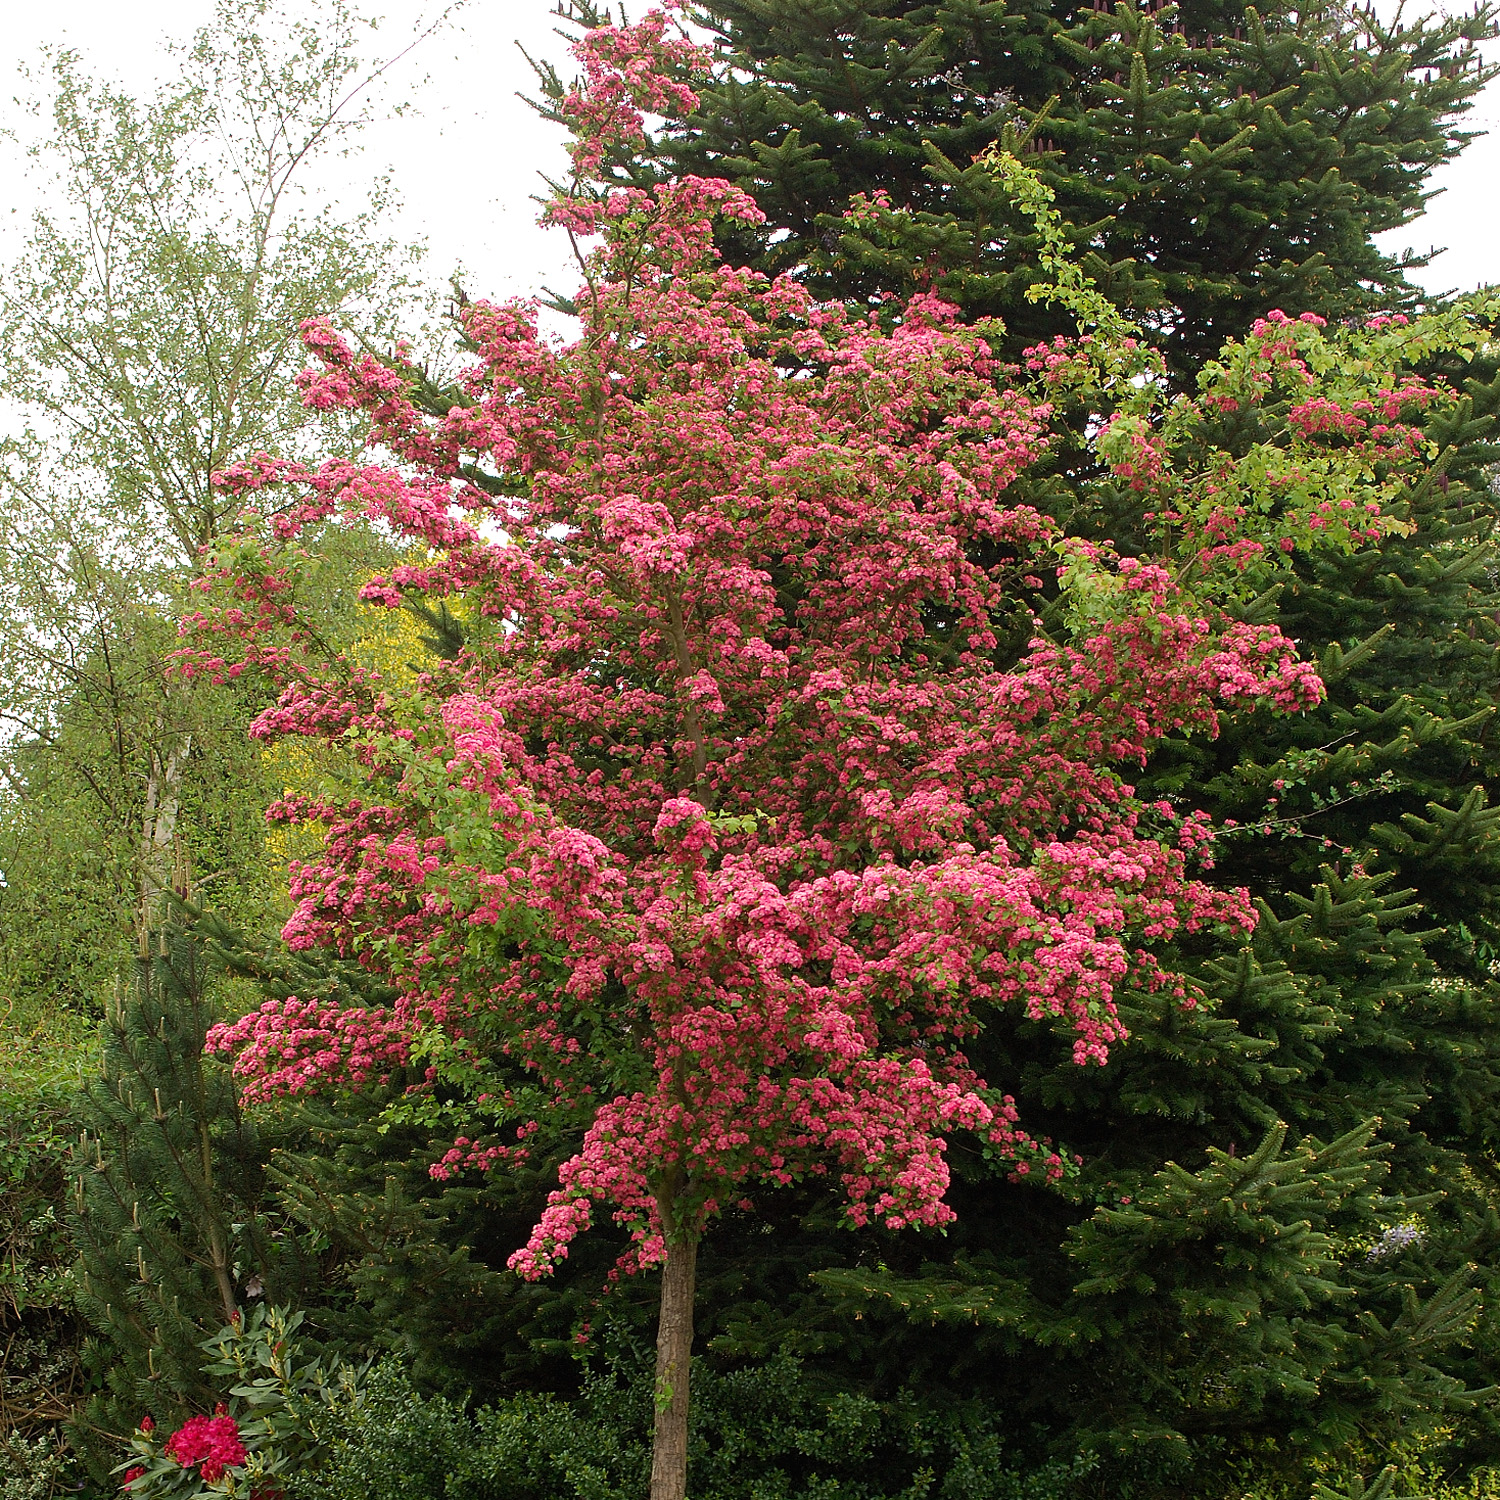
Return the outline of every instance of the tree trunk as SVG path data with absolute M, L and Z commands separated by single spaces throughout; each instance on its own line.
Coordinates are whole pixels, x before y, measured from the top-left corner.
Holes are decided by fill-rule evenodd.
M 192 742 L 191 733 L 175 733 L 167 723 L 170 703 L 159 712 L 156 723 L 156 743 L 150 748 L 144 811 L 138 859 L 141 901 L 141 931 L 149 931 L 158 917 L 162 894 L 170 888 L 177 857 L 177 821 L 180 810 L 182 786 Z
M 654 1396 L 655 1410 L 650 1500 L 685 1500 L 687 1489 L 687 1462 L 690 1364 L 693 1335 L 697 1243 L 695 1239 L 681 1243 L 668 1242 L 662 1280 Z

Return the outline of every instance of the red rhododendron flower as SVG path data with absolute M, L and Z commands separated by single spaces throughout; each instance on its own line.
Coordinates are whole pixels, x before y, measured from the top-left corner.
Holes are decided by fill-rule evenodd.
M 193 1416 L 166 1441 L 166 1453 L 184 1467 L 199 1465 L 199 1473 L 204 1480 L 212 1482 L 222 1476 L 226 1468 L 242 1465 L 247 1457 L 235 1420 L 226 1414 L 211 1417 Z

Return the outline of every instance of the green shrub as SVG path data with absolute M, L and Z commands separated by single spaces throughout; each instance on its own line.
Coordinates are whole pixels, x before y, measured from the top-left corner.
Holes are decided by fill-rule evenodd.
M 69 1480 L 66 1451 L 54 1434 L 45 1434 L 30 1440 L 11 1431 L 0 1439 L 0 1500 L 50 1500 L 76 1488 Z
M 49 1494 L 62 1460 L 54 1429 L 69 1414 L 80 1393 L 79 1361 L 83 1330 L 73 1308 L 73 1247 L 67 1231 L 64 1205 L 69 1138 L 75 1121 L 76 1091 L 65 1084 L 8 1076 L 0 1085 L 0 1394 L 0 1500 L 25 1500 Z
M 925 1404 L 911 1392 L 885 1402 L 845 1393 L 827 1395 L 794 1357 L 784 1355 L 757 1366 L 718 1375 L 705 1365 L 696 1374 L 691 1466 L 693 1500 L 1061 1500 L 1091 1465 L 1082 1459 L 1019 1472 L 1004 1447 L 1001 1419 L 976 1407 Z M 293 1481 L 291 1500 L 637 1500 L 646 1491 L 649 1469 L 650 1383 L 645 1373 L 619 1365 L 588 1375 L 576 1399 L 526 1395 L 469 1414 L 448 1399 L 422 1399 L 397 1365 L 388 1362 L 371 1373 L 347 1408 L 344 1426 L 322 1470 Z

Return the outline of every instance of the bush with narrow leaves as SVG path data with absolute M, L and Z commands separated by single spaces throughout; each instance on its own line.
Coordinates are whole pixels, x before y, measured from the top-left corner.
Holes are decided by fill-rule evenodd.
M 209 1355 L 204 1374 L 226 1391 L 226 1399 L 217 1404 L 212 1415 L 196 1414 L 168 1434 L 146 1413 L 131 1440 L 132 1456 L 117 1467 L 132 1500 L 191 1500 L 218 1495 L 237 1500 L 280 1500 L 292 1476 L 317 1470 L 324 1458 L 338 1421 L 337 1410 L 353 1400 L 362 1370 L 305 1356 L 294 1339 L 303 1317 L 263 1305 L 203 1343 Z

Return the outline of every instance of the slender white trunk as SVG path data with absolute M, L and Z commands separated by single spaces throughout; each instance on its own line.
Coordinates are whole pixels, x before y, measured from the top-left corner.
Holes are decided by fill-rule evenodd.
M 142 929 L 152 926 L 164 892 L 170 889 L 181 861 L 177 835 L 183 781 L 192 743 L 191 733 L 173 731 L 169 724 L 170 700 L 157 715 L 154 740 L 149 752 L 147 784 L 138 859 Z

